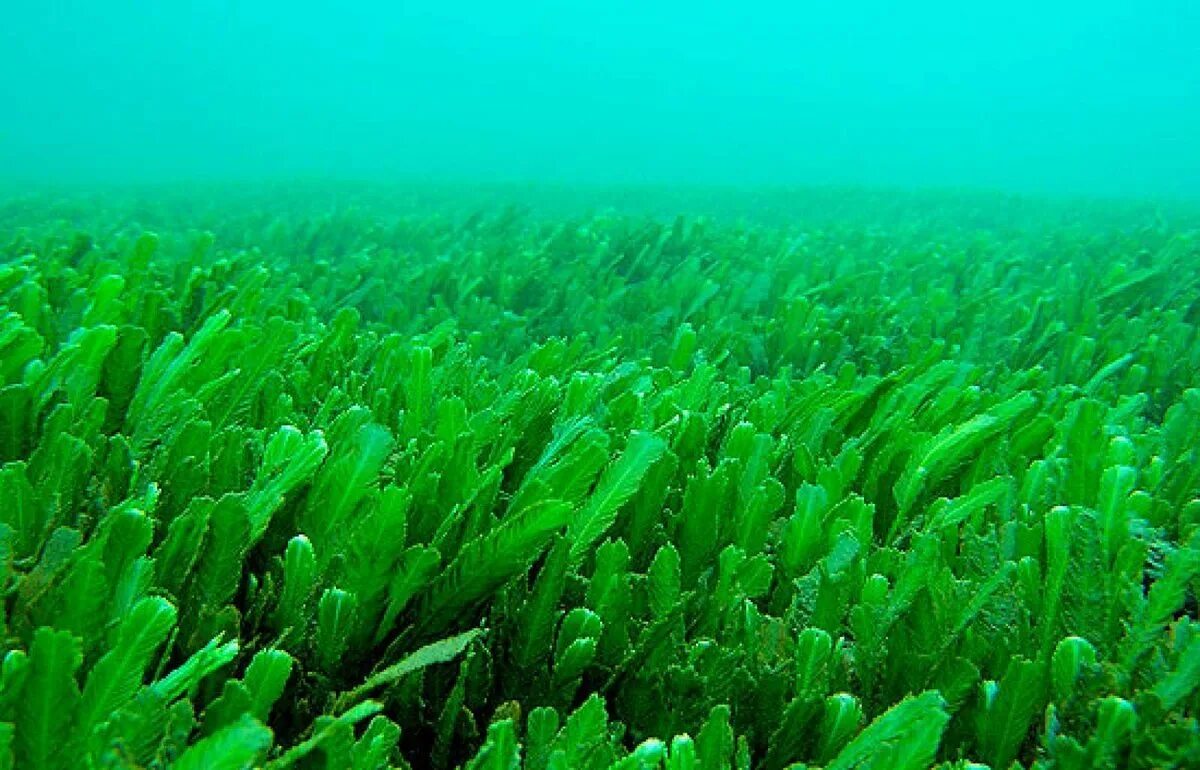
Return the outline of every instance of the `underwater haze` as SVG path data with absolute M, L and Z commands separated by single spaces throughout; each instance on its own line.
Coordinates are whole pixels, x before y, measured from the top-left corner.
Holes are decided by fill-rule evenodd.
M 0 770 L 1196 770 L 1200 761 L 1200 0 L 954 3 L 559 2 L 485 3 L 9 0 L 0 16 Z
M 1200 5 L 1190 0 L 1016 0 L 991 3 L 866 1 L 839 3 L 763 2 L 458 2 L 167 2 L 62 0 L 7 3 L 0 29 L 0 176 L 4 181 L 89 183 L 311 179 L 759 185 L 847 185 L 972 188 L 1127 197 L 1197 197 L 1200 186 Z

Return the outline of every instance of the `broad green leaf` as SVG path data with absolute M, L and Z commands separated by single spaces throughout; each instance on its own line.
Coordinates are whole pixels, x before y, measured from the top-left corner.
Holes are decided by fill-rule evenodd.
M 178 758 L 173 766 L 177 770 L 248 770 L 258 766 L 272 742 L 272 732 L 247 714 L 239 721 L 226 727 L 209 737 L 202 739 L 191 746 Z
M 200 559 L 215 501 L 205 496 L 191 500 L 182 514 L 171 521 L 167 529 L 166 536 L 154 553 L 156 575 L 159 585 L 173 596 L 182 597 L 186 583 Z
M 1011 660 L 1005 673 L 999 683 L 989 682 L 984 685 L 983 707 L 979 713 L 976 731 L 981 757 L 994 767 L 1008 767 L 1016 757 L 1027 736 L 1030 723 L 1044 706 L 1046 686 L 1046 667 L 1038 662 L 1016 658 Z
M 24 462 L 5 464 L 0 470 L 0 521 L 10 526 L 15 534 L 13 545 L 14 555 L 19 558 L 33 555 L 41 545 L 51 521 L 46 510 L 29 480 Z
M 1080 679 L 1092 668 L 1096 666 L 1097 656 L 1095 648 L 1086 640 L 1079 637 L 1066 637 L 1056 645 L 1051 664 L 1052 693 L 1056 703 L 1067 704 L 1076 694 Z
M 80 640 L 69 633 L 42 627 L 35 632 L 29 654 L 29 665 L 21 702 L 17 705 L 15 751 L 16 766 L 49 770 L 78 767 L 81 757 L 70 749 L 76 715 L 81 696 L 76 680 L 76 672 L 82 661 Z
M 29 363 L 43 351 L 44 341 L 34 330 L 25 325 L 18 313 L 6 312 L 0 319 L 0 384 L 12 384 L 19 379 L 21 373 Z
M 233 598 L 243 574 L 243 562 L 249 547 L 250 528 L 247 511 L 243 500 L 239 496 L 225 495 L 217 502 L 210 515 L 208 529 L 192 586 L 192 600 L 198 605 L 194 608 L 214 611 Z
M 1179 664 L 1154 686 L 1153 691 L 1159 698 L 1167 710 L 1172 710 L 1200 686 L 1200 638 L 1193 638 L 1188 646 L 1179 653 Z
M 679 601 L 682 594 L 681 570 L 679 554 L 672 545 L 668 543 L 660 547 L 649 569 L 647 577 L 647 590 L 650 608 L 653 615 L 660 617 L 670 612 Z
M 130 700 L 141 686 L 154 656 L 166 640 L 176 621 L 176 609 L 163 598 L 153 597 L 140 600 L 120 625 L 116 645 L 94 665 L 87 678 L 78 710 L 75 728 L 84 740 L 97 725 Z
M 995 436 L 1012 429 L 1015 422 L 1036 406 L 1037 400 L 1032 393 L 1021 393 L 956 427 L 949 427 L 917 450 L 895 487 L 895 496 L 901 515 L 897 522 L 910 511 L 923 491 L 942 482 L 952 470 L 963 463 L 983 444 Z M 898 524 L 894 524 L 893 533 L 898 530 Z
M 527 507 L 518 515 L 504 520 L 485 535 L 467 544 L 429 589 L 421 605 L 420 624 L 429 633 L 436 633 L 447 627 L 460 611 L 491 595 L 496 589 L 527 569 L 549 542 L 553 535 L 561 530 L 570 518 L 570 507 L 562 501 L 548 500 Z
M 726 704 L 713 707 L 696 738 L 696 748 L 701 770 L 725 770 L 730 767 L 735 747 L 733 731 L 730 722 L 731 710 Z
M 183 336 L 176 332 L 169 333 L 145 364 L 126 415 L 126 431 L 133 436 L 133 446 L 140 447 L 159 434 L 188 408 L 187 402 L 180 398 L 180 393 L 194 365 L 212 349 L 222 332 L 232 319 L 228 312 L 221 311 L 210 316 L 199 330 L 185 343 Z
M 250 714 L 252 708 L 251 695 L 243 682 L 235 679 L 228 679 L 223 684 L 220 696 L 208 704 L 204 710 L 201 735 L 210 736 L 238 721 L 243 715 Z
M 24 691 L 25 683 L 30 671 L 28 654 L 21 650 L 11 650 L 4 655 L 0 670 L 0 722 L 13 722 L 16 718 L 17 708 L 21 701 Z
M 377 487 L 383 465 L 395 445 L 395 439 L 384 426 L 368 422 L 361 425 L 343 445 L 336 445 L 318 475 L 308 498 L 309 503 L 300 524 L 319 548 L 318 552 L 324 560 L 331 558 L 333 553 L 324 545 L 340 542 L 353 514 L 361 501 Z
M 149 686 L 164 702 L 173 700 L 198 685 L 201 680 L 232 662 L 237 655 L 239 647 L 235 640 L 221 644 L 218 639 L 213 639 L 187 659 L 183 664 Z
M 376 644 L 381 641 L 392 631 L 396 619 L 414 597 L 429 584 L 436 572 L 441 560 L 438 550 L 417 545 L 410 548 L 403 553 L 388 588 L 387 603 L 375 637 Z
M 268 442 L 265 449 L 261 467 L 247 496 L 247 510 L 249 518 L 251 543 L 257 541 L 264 533 L 273 515 L 283 503 L 285 496 L 310 479 L 327 454 L 328 448 L 320 431 L 314 431 L 306 435 L 293 426 L 286 425 L 279 428 Z
M 292 671 L 294 658 L 282 650 L 267 649 L 257 652 L 246 669 L 243 681 L 252 698 L 250 714 L 260 721 L 266 721 L 273 706 L 283 693 Z
M 1142 660 L 1166 627 L 1187 600 L 1188 587 L 1200 573 L 1200 529 L 1192 535 L 1190 542 L 1176 550 L 1168 557 L 1163 575 L 1153 583 L 1137 616 L 1130 625 L 1122 642 L 1121 674 L 1131 679 Z
M 432 350 L 426 346 L 417 346 L 412 349 L 409 372 L 403 383 L 404 395 L 404 424 L 403 439 L 408 440 L 418 437 L 431 404 L 432 394 L 431 374 L 432 370 Z
M 839 693 L 826 698 L 824 705 L 824 712 L 817 733 L 820 737 L 816 755 L 818 762 L 827 763 L 838 754 L 860 729 L 864 717 L 862 709 L 854 697 L 846 693 Z
M 274 625 L 277 630 L 286 631 L 290 629 L 291 635 L 298 637 L 303 633 L 310 617 L 310 604 L 316 584 L 317 562 L 314 547 L 305 535 L 297 535 L 288 542 L 285 552 L 283 574 L 283 589 L 273 617 Z
M 117 329 L 109 324 L 88 328 L 81 328 L 74 331 L 68 341 L 59 350 L 33 386 L 37 410 L 41 411 L 57 389 L 62 389 L 70 403 L 81 408 L 94 397 L 102 375 L 104 361 L 117 341 Z
M 467 770 L 519 770 L 521 765 L 520 750 L 512 720 L 507 719 L 489 725 L 486 741 L 478 752 L 466 765 Z
M 666 449 L 666 442 L 655 434 L 636 432 L 631 435 L 621 456 L 601 476 L 587 504 L 573 516 L 567 531 L 567 536 L 571 543 L 570 555 L 573 563 L 579 562 L 593 545 L 600 539 L 613 523 L 621 506 L 634 495 L 650 467 L 662 456 Z
M 317 650 L 321 665 L 326 671 L 331 672 L 337 669 L 348 646 L 353 628 L 357 620 L 357 600 L 354 594 L 335 588 L 329 588 L 324 591 L 318 603 Z
M 525 601 L 517 625 L 517 639 L 515 658 L 518 665 L 523 671 L 530 671 L 540 663 L 543 667 L 548 665 L 551 653 L 552 636 L 561 612 L 560 603 L 566 584 L 569 565 L 569 545 L 566 540 L 561 538 L 554 542 L 540 568 L 529 598 Z
M 552 746 L 556 738 L 559 728 L 559 715 L 553 708 L 545 707 L 539 707 L 531 711 L 527 719 L 525 732 L 526 740 L 526 770 L 544 770 L 548 761 Z
M 372 690 L 395 683 L 408 674 L 435 664 L 448 662 L 460 656 L 470 643 L 482 635 L 482 631 L 477 629 L 425 645 L 399 661 L 370 676 L 367 680 L 352 690 L 342 694 L 338 699 L 339 703 L 347 704 L 358 700 Z
M 666 770 L 699 770 L 700 766 L 697 757 L 695 743 L 688 735 L 679 735 L 672 738 Z
M 608 753 L 608 718 L 604 701 L 597 694 L 593 694 L 570 715 L 556 738 L 551 750 L 551 755 L 558 751 L 563 753 L 564 767 L 583 767 L 606 766 L 604 754 Z M 548 765 L 553 766 L 552 759 Z
M 845 770 L 873 768 L 892 770 L 923 770 L 932 764 L 950 716 L 946 711 L 944 701 L 936 691 L 928 691 L 904 699 L 875 720 L 837 754 L 825 770 Z
M 1014 483 L 1010 477 L 998 477 L 975 485 L 964 495 L 950 500 L 940 499 L 930 506 L 930 513 L 925 528 L 932 531 L 956 526 L 987 507 L 997 504 L 1013 493 Z
M 353 770 L 380 770 L 390 767 L 390 758 L 396 750 L 401 734 L 401 727 L 384 716 L 377 716 L 372 719 L 363 735 L 352 748 Z

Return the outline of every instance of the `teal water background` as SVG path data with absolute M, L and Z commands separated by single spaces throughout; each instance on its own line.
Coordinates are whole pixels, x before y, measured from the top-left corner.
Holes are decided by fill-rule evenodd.
M 755 185 L 879 185 L 912 188 L 945 187 L 1126 197 L 1200 198 L 1200 4 L 1197 0 L 943 3 L 935 2 L 522 2 L 125 2 L 20 0 L 6 5 L 0 25 L 0 183 L 39 183 L 316 180 L 398 180 Z

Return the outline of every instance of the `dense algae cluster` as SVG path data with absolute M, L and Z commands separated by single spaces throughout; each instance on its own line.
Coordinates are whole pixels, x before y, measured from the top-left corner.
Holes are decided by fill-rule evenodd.
M 0 569 L 5 591 L 0 689 L 0 768 L 228 768 L 803 768 L 1179 768 L 1200 766 L 1200 238 L 1168 217 L 1008 209 L 1002 202 L 919 199 L 889 211 L 813 199 L 775 222 L 489 209 L 469 216 L 444 201 L 429 211 L 391 205 L 385 195 L 353 207 L 282 205 L 264 198 L 212 204 L 177 196 L 157 201 L 19 199 L 0 206 Z

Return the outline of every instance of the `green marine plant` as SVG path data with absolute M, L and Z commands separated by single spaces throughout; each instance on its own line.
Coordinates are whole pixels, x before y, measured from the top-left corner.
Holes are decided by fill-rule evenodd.
M 1200 766 L 1200 239 L 1185 226 L 1114 208 L 1079 213 L 1087 227 L 1064 227 L 1052 203 L 1036 214 L 915 197 L 905 206 L 863 194 L 832 202 L 816 194 L 777 201 L 792 214 L 776 222 L 546 211 L 400 210 L 394 196 L 365 194 L 354 208 L 248 194 L 205 205 L 191 197 L 14 199 L 0 209 L 0 768 L 413 768 L 642 769 L 1182 768 Z

